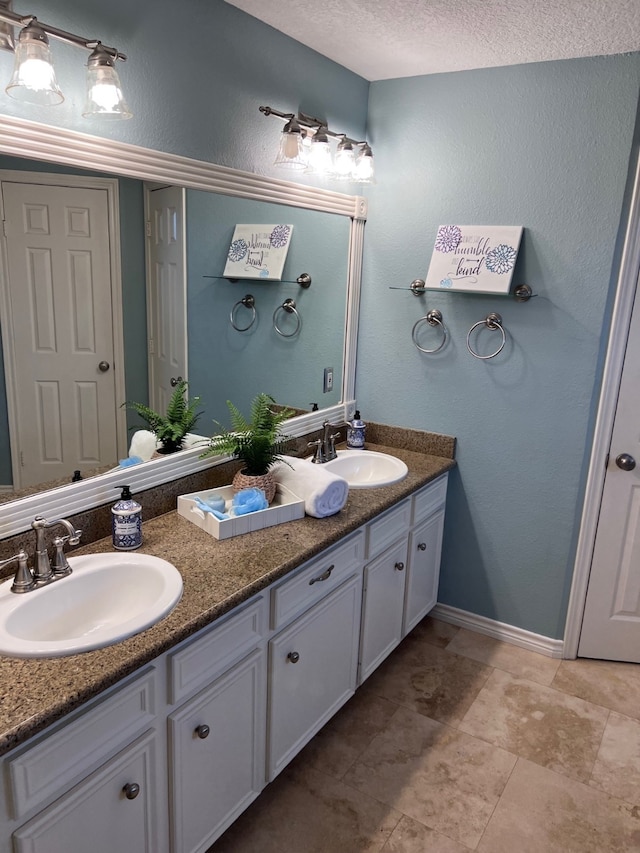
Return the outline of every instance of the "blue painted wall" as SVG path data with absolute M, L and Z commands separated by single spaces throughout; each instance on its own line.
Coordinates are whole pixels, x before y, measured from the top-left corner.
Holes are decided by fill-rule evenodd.
M 442 602 L 552 637 L 562 637 L 598 379 L 598 359 L 607 333 L 607 308 L 638 104 L 640 55 L 545 63 L 380 82 L 371 85 L 369 120 L 380 180 L 371 191 L 367 230 L 356 392 L 364 417 L 458 436 L 458 466 L 451 479 L 440 592 Z M 513 284 L 528 283 L 538 295 L 526 305 L 509 298 L 433 291 L 420 298 L 387 288 L 425 277 L 439 224 L 524 225 L 525 231 Z M 472 325 L 492 311 L 502 313 L 509 343 L 497 358 L 480 362 L 467 352 L 466 335 Z M 451 339 L 437 356 L 422 355 L 411 342 L 411 325 L 430 308 L 441 309 Z M 499 336 L 485 331 L 477 344 L 490 353 Z

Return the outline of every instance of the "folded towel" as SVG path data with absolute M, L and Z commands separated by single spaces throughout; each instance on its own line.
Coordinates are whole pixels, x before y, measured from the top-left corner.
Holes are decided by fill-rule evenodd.
M 277 482 L 283 485 L 305 502 L 305 511 L 307 515 L 321 518 L 335 514 L 343 508 L 347 500 L 348 494 L 348 485 L 346 480 L 331 473 L 320 464 L 315 464 L 310 461 L 288 456 L 283 456 L 282 461 L 274 464 L 271 469 Z

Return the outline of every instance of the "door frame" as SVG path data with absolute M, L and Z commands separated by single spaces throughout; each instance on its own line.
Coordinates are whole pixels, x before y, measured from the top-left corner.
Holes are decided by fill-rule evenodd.
M 606 472 L 606 462 L 610 447 L 635 296 L 640 274 L 640 158 L 636 161 L 634 181 L 609 330 L 609 334 L 584 498 L 563 642 L 563 658 L 576 659 L 580 636 Z
M 0 182 L 65 186 L 102 190 L 106 191 L 108 211 L 109 235 L 109 252 L 111 268 L 111 296 L 113 335 L 116 432 L 116 444 L 119 455 L 125 454 L 127 445 L 126 411 L 116 404 L 118 399 L 125 400 L 124 342 L 119 207 L 119 183 L 117 179 L 32 171 L 0 170 Z M 21 488 L 21 471 L 20 456 L 15 439 L 18 433 L 17 406 L 17 376 L 13 334 L 11 322 L 11 303 L 8 284 L 8 255 L 6 238 L 3 231 L 0 240 L 0 322 L 2 326 L 2 341 L 5 370 L 5 379 L 11 453 L 13 488 Z M 0 216 L 5 220 L 4 201 L 0 194 Z

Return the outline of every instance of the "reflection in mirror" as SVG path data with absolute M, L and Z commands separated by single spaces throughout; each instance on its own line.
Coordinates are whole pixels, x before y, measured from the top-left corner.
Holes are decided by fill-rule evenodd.
M 242 410 L 258 392 L 267 392 L 280 403 L 308 411 L 315 402 L 323 409 L 341 401 L 349 261 L 350 219 L 342 215 L 195 190 L 184 192 L 186 232 L 186 346 L 188 362 L 185 367 L 191 393 L 202 396 L 204 413 L 198 425 L 206 436 L 217 430 L 213 421 L 227 419 L 226 399 L 231 399 Z M 123 357 L 126 400 L 149 401 L 145 256 L 144 185 L 133 178 L 119 179 L 119 207 L 122 268 Z M 281 282 L 251 281 L 230 282 L 221 277 L 234 228 L 237 223 L 275 223 L 293 223 L 293 236 Z M 9 488 L 13 482 L 3 363 L 0 352 L 0 483 Z M 255 297 L 256 321 L 246 333 L 233 330 L 229 318 L 234 305 L 249 292 Z M 286 299 L 294 299 L 301 326 L 289 338 L 274 330 L 273 315 Z M 127 453 L 130 432 L 122 432 L 115 456 L 89 465 L 70 459 L 68 466 L 68 480 L 78 468 L 85 475 L 108 469 Z M 88 175 L 86 171 L 0 156 L 0 169 Z M 323 378 L 326 367 L 333 367 L 334 389 L 324 393 Z M 312 287 L 304 289 L 294 282 L 303 271 L 312 275 Z M 287 332 L 296 329 L 290 322 L 296 315 L 279 320 Z M 154 357 L 149 357 L 153 398 Z M 152 314 L 166 330 L 165 315 Z M 135 414 L 129 414 L 129 429 L 136 424 Z M 29 448 L 14 448 L 14 459 Z M 152 346 L 156 354 L 162 342 L 155 339 Z M 50 480 L 45 474 L 32 482 Z

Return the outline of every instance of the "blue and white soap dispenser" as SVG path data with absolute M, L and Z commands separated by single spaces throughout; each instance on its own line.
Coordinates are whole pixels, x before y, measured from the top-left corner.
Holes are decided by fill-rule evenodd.
M 360 412 L 356 409 L 354 416 L 347 429 L 347 438 L 346 442 L 348 448 L 357 449 L 363 449 L 365 444 L 365 437 L 366 425 L 361 419 Z
M 133 499 L 128 485 L 116 487 L 122 489 L 121 498 L 112 508 L 112 529 L 113 547 L 118 550 L 133 550 L 139 548 L 142 544 L 142 506 Z

